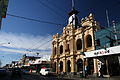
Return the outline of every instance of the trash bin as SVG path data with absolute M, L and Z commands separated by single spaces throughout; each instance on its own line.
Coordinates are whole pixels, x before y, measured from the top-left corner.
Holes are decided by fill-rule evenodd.
M 84 72 L 80 71 L 80 78 L 83 78 L 83 73 Z

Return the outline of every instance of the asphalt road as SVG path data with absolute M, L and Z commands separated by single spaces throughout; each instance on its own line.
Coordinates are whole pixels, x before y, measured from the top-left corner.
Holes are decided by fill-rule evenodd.
M 0 76 L 0 80 L 120 80 L 120 76 L 108 78 L 95 78 L 93 77 L 89 78 L 91 77 L 87 78 L 73 77 L 71 76 L 66 78 L 62 78 L 57 76 L 58 77 L 52 76 L 42 76 L 39 74 L 22 74 L 22 75 L 20 78 L 19 76 L 15 77 L 11 77 L 11 72 L 7 72 L 7 75 L 5 76 Z
M 7 75 L 5 76 L 0 76 L 0 80 L 71 80 L 69 79 L 65 79 L 53 76 L 43 76 L 39 74 L 23 74 L 23 72 L 21 77 L 17 76 L 12 77 L 11 74 L 11 72 L 7 72 Z

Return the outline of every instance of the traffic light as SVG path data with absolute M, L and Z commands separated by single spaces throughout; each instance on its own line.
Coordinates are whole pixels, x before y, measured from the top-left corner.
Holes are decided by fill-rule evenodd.
M 96 46 L 101 46 L 100 41 L 100 39 L 97 39 L 96 42 Z

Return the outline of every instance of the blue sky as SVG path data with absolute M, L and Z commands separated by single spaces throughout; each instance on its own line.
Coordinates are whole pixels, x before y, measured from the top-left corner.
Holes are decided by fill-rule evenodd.
M 3 64 L 1 65 L 6 65 L 4 64 L 9 63 L 13 60 L 19 60 L 23 54 L 32 55 L 37 55 L 34 53 L 39 52 L 40 52 L 40 56 L 45 57 L 42 55 L 46 55 L 45 58 L 48 58 L 51 54 L 51 43 L 52 35 L 56 34 L 57 33 L 61 33 L 63 29 L 64 26 L 55 25 L 51 24 L 38 22 L 34 21 L 26 20 L 19 18 L 14 17 L 7 15 L 7 17 L 6 18 L 2 20 L 2 28 L 0 34 L 0 59 L 1 59 Z M 9 0 L 8 10 L 7 13 L 28 18 L 30 18 L 38 20 L 50 22 L 58 24 L 62 24 L 67 25 L 68 21 L 68 14 L 71 10 L 71 0 Z M 88 16 L 91 12 L 92 13 L 95 15 L 96 22 L 97 20 L 101 25 L 102 26 L 107 26 L 106 16 L 105 11 L 107 9 L 109 13 L 110 23 L 114 20 L 118 23 L 120 22 L 120 0 L 74 0 L 75 2 L 75 7 L 79 12 L 78 16 L 79 20 L 84 17 Z M 12 44 L 5 44 L 9 42 Z M 34 52 L 29 52 L 31 50 Z

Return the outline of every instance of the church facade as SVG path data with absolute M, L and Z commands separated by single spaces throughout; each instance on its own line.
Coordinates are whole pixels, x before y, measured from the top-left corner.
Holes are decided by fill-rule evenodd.
M 97 69 L 96 64 L 97 66 L 97 60 L 93 58 L 85 58 L 84 52 L 95 50 L 95 30 L 96 32 L 99 28 L 99 24 L 94 20 L 94 18 L 93 14 L 89 14 L 89 16 L 81 19 L 81 21 L 78 21 L 77 15 L 78 13 L 79 12 L 74 9 L 69 13 L 68 25 L 67 26 L 63 28 L 63 32 L 62 35 L 59 35 L 58 33 L 55 35 L 53 35 L 52 48 L 52 54 L 51 58 L 52 66 L 53 71 L 57 73 L 63 72 L 70 73 L 76 73 L 83 72 L 86 67 L 88 67 L 88 74 L 97 74 Z

